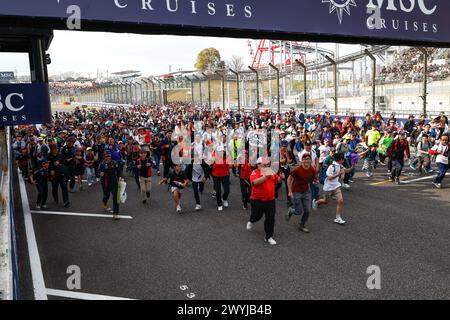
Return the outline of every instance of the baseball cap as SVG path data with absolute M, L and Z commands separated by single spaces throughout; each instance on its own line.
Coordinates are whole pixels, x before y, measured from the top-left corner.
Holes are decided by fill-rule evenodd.
M 259 157 L 257 160 L 256 164 L 267 164 L 271 162 L 266 158 L 264 157 Z

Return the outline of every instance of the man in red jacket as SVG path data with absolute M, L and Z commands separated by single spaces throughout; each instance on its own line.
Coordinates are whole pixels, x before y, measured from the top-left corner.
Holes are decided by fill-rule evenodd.
M 229 175 L 230 167 L 230 161 L 232 160 L 227 157 L 225 150 L 214 154 L 214 162 L 212 165 L 212 174 L 217 203 L 219 212 L 223 211 L 223 207 L 228 208 L 229 204 L 227 200 L 230 192 L 230 179 Z M 222 185 L 223 187 L 223 195 L 222 192 Z
M 276 206 L 275 201 L 275 188 L 276 184 L 281 182 L 283 178 L 283 173 L 279 177 L 270 167 L 270 162 L 268 159 L 260 157 L 257 161 L 257 169 L 252 172 L 250 179 L 252 187 L 251 196 L 251 215 L 250 220 L 247 224 L 247 230 L 251 230 L 254 223 L 258 222 L 265 213 L 264 229 L 266 234 L 265 241 L 272 245 L 276 245 L 277 243 L 273 238 L 275 219 Z

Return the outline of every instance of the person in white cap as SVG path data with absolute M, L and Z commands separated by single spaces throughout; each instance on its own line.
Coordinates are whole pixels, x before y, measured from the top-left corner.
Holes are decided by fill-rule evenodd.
M 251 213 L 250 220 L 247 224 L 247 230 L 251 230 L 254 223 L 258 222 L 262 217 L 264 213 L 265 215 L 264 227 L 266 235 L 264 239 L 267 242 L 271 245 L 277 245 L 276 241 L 273 239 L 275 220 L 276 205 L 275 202 L 275 188 L 276 184 L 281 182 L 284 177 L 282 176 L 278 176 L 270 167 L 270 161 L 265 158 L 261 157 L 257 159 L 257 169 L 253 171 L 250 177 L 250 181 L 252 186 L 251 197 Z

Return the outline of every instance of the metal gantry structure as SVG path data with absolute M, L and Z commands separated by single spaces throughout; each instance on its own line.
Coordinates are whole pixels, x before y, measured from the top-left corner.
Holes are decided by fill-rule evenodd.
M 235 83 L 236 90 L 235 97 L 237 101 L 237 110 L 241 110 L 242 106 L 260 106 L 265 100 L 265 91 L 259 89 L 263 81 L 269 81 L 269 105 L 272 105 L 272 88 L 271 81 L 276 81 L 276 105 L 279 112 L 283 103 L 281 99 L 281 80 L 293 75 L 297 76 L 303 84 L 303 100 L 298 106 L 303 107 L 306 113 L 308 104 L 308 72 L 312 72 L 325 69 L 328 75 L 328 68 L 332 66 L 334 111 L 339 113 L 339 70 L 341 65 L 368 57 L 372 61 L 371 70 L 372 104 L 371 108 L 374 113 L 376 109 L 376 57 L 390 46 L 372 46 L 359 52 L 337 58 L 321 52 L 323 58 L 307 62 L 296 59 L 287 69 L 281 65 L 269 63 L 266 67 L 256 68 L 249 66 L 247 70 L 235 70 L 228 68 L 216 70 L 210 73 L 202 72 L 164 78 L 160 77 L 138 78 L 133 80 L 105 84 L 89 92 L 88 99 L 97 102 L 105 101 L 110 103 L 125 104 L 143 104 L 148 105 L 168 103 L 168 92 L 174 90 L 187 90 L 186 100 L 189 100 L 189 90 L 191 103 L 213 108 L 212 93 L 212 81 L 221 81 L 221 107 L 226 110 L 226 93 L 228 97 L 228 108 L 232 107 L 230 103 L 230 83 Z M 427 78 L 428 50 L 420 48 L 425 62 L 422 98 L 423 102 L 423 113 L 427 113 Z M 252 89 L 248 90 L 245 85 L 250 82 L 255 83 L 254 105 L 252 102 Z M 203 82 L 207 82 L 207 100 L 205 103 Z M 249 90 L 251 99 L 246 99 Z M 227 84 L 227 91 L 224 84 Z M 328 79 L 326 85 L 328 89 Z

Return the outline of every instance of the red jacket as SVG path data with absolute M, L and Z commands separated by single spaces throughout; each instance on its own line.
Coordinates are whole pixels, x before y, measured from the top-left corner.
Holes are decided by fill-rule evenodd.
M 252 172 L 252 168 L 250 164 L 248 163 L 240 165 L 239 170 L 239 175 L 240 179 L 250 180 L 250 176 Z
M 212 176 L 215 177 L 224 177 L 229 175 L 230 165 L 228 164 L 220 164 L 214 163 L 212 166 Z

